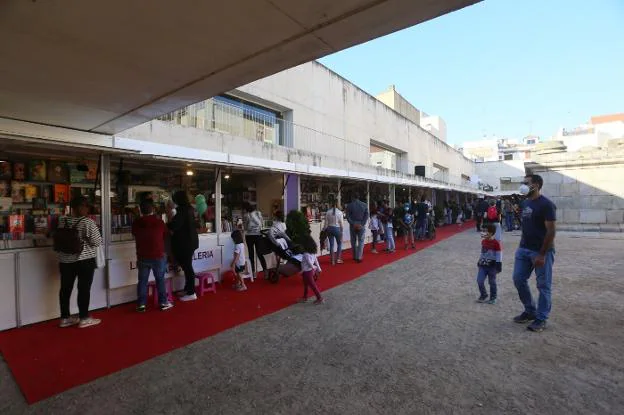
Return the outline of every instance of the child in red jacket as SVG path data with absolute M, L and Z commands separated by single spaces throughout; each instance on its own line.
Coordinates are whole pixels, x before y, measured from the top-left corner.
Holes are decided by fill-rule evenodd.
M 500 242 L 495 238 L 496 232 L 496 228 L 494 224 L 490 224 L 486 227 L 487 231 L 481 243 L 481 254 L 478 263 L 478 269 L 477 282 L 480 293 L 480 296 L 477 301 L 481 303 L 496 304 L 497 293 L 496 276 L 501 267 L 502 250 Z M 487 276 L 490 289 L 490 295 L 488 301 L 488 294 L 485 285 L 485 280 Z

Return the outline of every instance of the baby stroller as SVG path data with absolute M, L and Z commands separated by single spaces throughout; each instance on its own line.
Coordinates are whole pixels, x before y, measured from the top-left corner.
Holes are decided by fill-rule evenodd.
M 302 255 L 298 248 L 285 233 L 273 229 L 268 230 L 263 230 L 262 234 L 266 241 L 267 245 L 271 250 L 270 254 L 264 255 L 267 262 L 268 274 L 270 282 L 277 283 L 280 276 L 288 277 L 297 274 L 301 272 L 301 265 Z

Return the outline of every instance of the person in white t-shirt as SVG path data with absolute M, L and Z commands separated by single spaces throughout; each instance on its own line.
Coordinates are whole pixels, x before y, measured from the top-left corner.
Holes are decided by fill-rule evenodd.
M 246 264 L 245 247 L 244 240 L 242 234 L 240 230 L 236 230 L 232 232 L 231 237 L 234 243 L 234 252 L 233 259 L 231 264 L 231 268 L 234 273 L 236 277 L 235 290 L 238 291 L 246 291 L 247 288 L 242 277 L 242 273 L 244 273 Z
M 342 264 L 343 262 L 341 258 L 344 215 L 342 211 L 337 208 L 337 202 L 333 199 L 331 206 L 325 216 L 325 229 L 328 236 L 329 242 L 331 265 Z M 334 243 L 336 243 L 337 247 L 335 254 L 334 252 Z

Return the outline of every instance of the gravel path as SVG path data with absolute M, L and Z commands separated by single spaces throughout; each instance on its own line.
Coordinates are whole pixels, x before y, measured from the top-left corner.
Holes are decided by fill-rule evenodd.
M 160 357 L 27 407 L 4 362 L 0 362 L 0 413 L 83 414 L 311 414 L 591 414 L 622 414 L 624 403 L 624 240 L 558 237 L 553 310 L 548 330 L 540 334 L 528 332 L 510 319 L 522 310 L 510 277 L 517 236 L 505 235 L 504 271 L 499 277 L 499 303 L 495 305 L 476 304 L 475 262 L 479 244 L 477 232 L 468 231 L 328 292 L 324 306 L 297 305 Z

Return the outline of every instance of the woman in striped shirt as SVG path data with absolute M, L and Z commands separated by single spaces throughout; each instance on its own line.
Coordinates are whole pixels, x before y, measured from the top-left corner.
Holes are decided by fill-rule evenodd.
M 102 245 L 102 238 L 95 222 L 86 216 L 89 210 L 87 198 L 80 197 L 72 200 L 71 205 L 72 216 L 60 218 L 59 223 L 59 228 L 75 228 L 82 243 L 82 251 L 78 254 L 72 254 L 57 252 L 61 277 L 61 286 L 59 295 L 61 315 L 60 327 L 68 327 L 78 324 L 79 329 L 99 324 L 101 320 L 89 317 L 90 292 L 96 266 L 97 248 Z M 77 300 L 79 311 L 79 317 L 70 316 L 70 299 L 76 277 L 78 281 L 78 295 Z

